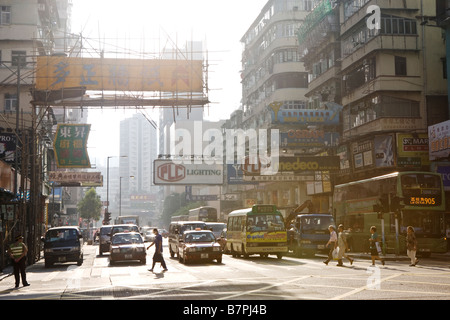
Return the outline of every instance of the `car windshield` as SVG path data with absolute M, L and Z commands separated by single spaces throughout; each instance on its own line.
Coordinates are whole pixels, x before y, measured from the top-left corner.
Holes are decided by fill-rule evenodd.
M 190 243 L 199 242 L 214 242 L 215 240 L 215 238 L 213 234 L 209 232 L 201 232 L 199 233 L 190 233 L 185 235 L 185 241 Z
M 302 231 L 306 233 L 310 233 L 316 231 L 327 231 L 329 226 L 333 224 L 334 221 L 333 221 L 331 216 L 328 217 L 325 216 L 321 217 L 303 217 L 302 220 Z
M 114 226 L 112 230 L 113 235 L 114 234 L 116 233 L 127 232 L 139 232 L 137 226 L 128 225 L 126 226 Z
M 212 225 L 207 225 L 207 228 L 213 231 L 214 232 L 219 232 L 219 233 L 225 228 L 225 224 L 210 224 Z
M 115 235 L 112 239 L 112 244 L 118 245 L 119 244 L 136 244 L 143 243 L 143 241 L 140 235 L 140 234 L 129 233 L 127 234 L 119 234 Z
M 78 234 L 76 230 L 74 229 L 62 229 L 58 230 L 49 230 L 46 235 L 46 240 L 49 242 L 65 241 L 70 240 L 75 240 L 78 238 Z
M 263 232 L 284 231 L 284 223 L 281 215 L 254 215 L 247 218 L 247 230 L 251 232 Z

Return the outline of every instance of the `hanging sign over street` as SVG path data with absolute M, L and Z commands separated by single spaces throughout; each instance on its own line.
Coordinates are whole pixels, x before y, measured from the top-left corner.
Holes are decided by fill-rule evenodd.
M 87 150 L 87 141 L 91 124 L 58 124 L 57 130 L 53 144 L 54 148 L 57 166 L 59 168 L 90 168 L 90 162 Z
M 56 90 L 74 87 L 84 87 L 88 90 L 135 91 L 191 92 L 203 92 L 203 69 L 201 60 L 170 60 L 148 59 L 123 59 L 101 58 L 86 58 L 37 56 L 36 90 Z

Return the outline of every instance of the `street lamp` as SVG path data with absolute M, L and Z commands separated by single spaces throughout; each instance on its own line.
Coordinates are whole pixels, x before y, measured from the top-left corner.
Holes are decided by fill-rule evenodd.
M 106 211 L 105 215 L 108 215 L 109 213 L 109 159 L 118 156 L 108 156 L 107 159 L 107 196 Z M 123 158 L 128 157 L 125 155 L 121 156 L 119 156 L 117 157 Z
M 123 179 L 122 175 L 119 180 L 120 180 L 119 183 L 119 216 L 121 216 L 121 212 L 122 200 L 122 186 L 121 188 L 122 184 L 122 177 Z M 134 176 L 129 176 L 129 178 L 134 178 Z

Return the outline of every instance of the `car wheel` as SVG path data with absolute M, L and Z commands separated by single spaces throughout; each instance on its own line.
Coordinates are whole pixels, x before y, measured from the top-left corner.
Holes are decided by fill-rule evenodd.
M 139 262 L 141 262 L 141 264 L 145 265 L 146 263 L 146 259 L 147 258 L 143 259 Z
M 52 265 L 54 264 L 49 261 L 45 260 L 45 268 L 50 268 L 48 267 L 54 266 Z
M 218 264 L 221 264 L 222 262 L 222 257 L 216 259 Z
M 173 258 L 175 255 L 175 254 L 170 246 L 169 245 L 170 256 Z

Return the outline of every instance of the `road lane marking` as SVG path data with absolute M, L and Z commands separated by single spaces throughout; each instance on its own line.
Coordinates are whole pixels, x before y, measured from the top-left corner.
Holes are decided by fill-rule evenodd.
M 279 283 L 274 284 L 261 288 L 248 291 L 241 292 L 233 295 L 217 299 L 219 300 L 234 299 L 237 297 L 245 295 L 257 294 L 262 291 L 276 287 L 285 285 L 292 282 L 296 281 L 300 281 L 307 278 L 311 278 L 308 274 L 307 276 L 297 277 L 293 279 Z
M 373 290 L 375 289 L 370 289 L 366 284 L 365 286 L 351 290 L 351 291 L 341 295 L 334 297 L 328 300 L 339 300 L 366 290 Z M 392 275 L 380 280 L 379 284 L 381 285 L 381 283 L 400 276 L 403 274 L 394 274 Z

